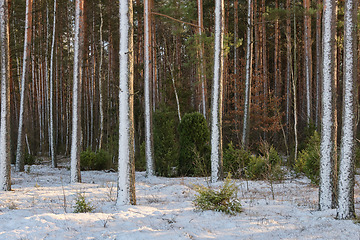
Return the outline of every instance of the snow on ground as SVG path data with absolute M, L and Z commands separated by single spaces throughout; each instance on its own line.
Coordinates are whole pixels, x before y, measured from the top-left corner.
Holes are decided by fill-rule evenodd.
M 116 188 L 116 173 L 106 173 L 102 171 L 92 171 L 82 172 L 82 184 L 70 184 L 70 171 L 65 167 L 57 169 L 52 169 L 48 166 L 35 165 L 30 167 L 28 172 L 22 173 L 12 172 L 12 192 L 0 192 L 0 239 L 160 239 L 262 239 L 360 239 L 360 225 L 350 221 L 340 221 L 335 219 L 336 214 L 335 210 L 321 212 L 317 211 L 318 188 L 310 184 L 307 179 L 287 180 L 281 183 L 274 184 L 274 199 L 273 201 L 269 183 L 262 181 L 250 181 L 236 180 L 240 188 L 239 195 L 244 211 L 236 216 L 229 216 L 222 213 L 209 211 L 201 212 L 195 212 L 192 202 L 196 193 L 192 189 L 194 184 L 209 185 L 206 178 L 165 178 L 159 177 L 145 178 L 145 172 L 136 172 L 136 183 L 137 205 L 115 208 Z M 83 193 L 95 208 L 94 213 L 74 213 L 74 200 L 78 193 Z M 359 185 L 356 185 L 355 200 L 358 214 L 360 209 L 360 194 Z M 222 183 L 216 183 L 211 185 L 218 188 Z

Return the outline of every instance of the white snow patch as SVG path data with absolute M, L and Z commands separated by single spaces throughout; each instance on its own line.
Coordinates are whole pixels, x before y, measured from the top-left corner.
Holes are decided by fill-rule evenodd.
M 67 168 L 54 169 L 50 167 L 50 160 L 48 166 L 30 166 L 30 173 L 21 173 L 13 172 L 13 191 L 3 192 L 0 196 L 0 239 L 58 239 L 60 235 L 62 239 L 213 239 L 353 239 L 360 239 L 360 226 L 349 220 L 345 221 L 335 220 L 336 210 L 316 211 L 318 194 L 318 188 L 311 185 L 307 179 L 286 180 L 282 183 L 274 183 L 275 200 L 272 200 L 269 183 L 262 181 L 250 181 L 236 180 L 240 190 L 238 194 L 244 211 L 236 216 L 229 216 L 222 213 L 209 211 L 201 212 L 195 212 L 192 202 L 196 194 L 192 188 L 193 184 L 200 184 L 207 185 L 206 178 L 170 178 L 156 177 L 146 178 L 144 172 L 136 172 L 136 192 L 138 205 L 115 207 L 117 173 L 107 173 L 100 171 L 90 171 L 82 172 L 83 183 L 71 184 L 69 180 L 70 172 Z M 87 200 L 97 209 L 92 213 L 73 213 L 74 200 L 78 192 L 84 192 Z M 360 208 L 360 192 L 359 185 L 355 187 L 355 205 L 358 215 Z M 214 183 L 212 187 L 219 187 L 222 183 Z M 360 177 L 356 175 L 356 180 L 360 181 Z

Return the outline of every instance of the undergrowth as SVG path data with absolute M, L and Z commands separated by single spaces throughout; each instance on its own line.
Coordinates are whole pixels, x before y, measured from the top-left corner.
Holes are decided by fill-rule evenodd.
M 85 193 L 78 192 L 76 197 L 75 200 L 75 208 L 74 213 L 85 213 L 92 212 L 95 208 L 96 207 L 92 206 L 90 202 L 86 201 L 85 194 Z
M 238 213 L 242 212 L 241 204 L 237 197 L 238 187 L 235 182 L 231 180 L 231 175 L 229 174 L 227 178 L 224 180 L 224 184 L 222 188 L 218 190 L 215 190 L 209 187 L 195 185 L 195 190 L 198 194 L 193 202 L 194 206 L 195 206 L 195 210 L 201 211 L 210 210 L 221 212 L 232 215 L 236 215 Z

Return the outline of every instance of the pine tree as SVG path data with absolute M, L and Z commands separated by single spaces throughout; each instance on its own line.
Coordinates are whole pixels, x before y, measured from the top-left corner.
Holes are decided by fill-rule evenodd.
M 320 166 L 320 178 L 319 201 L 319 210 L 326 210 L 332 208 L 333 204 L 333 177 L 335 152 L 334 139 L 335 130 L 334 127 L 334 90 L 335 82 L 334 71 L 335 67 L 334 62 L 335 16 L 336 2 L 335 0 L 325 0 L 323 7 L 323 38 L 322 61 L 322 101 L 321 124 Z
M 133 15 L 132 0 L 119 1 L 120 27 L 120 49 L 119 53 L 120 57 L 120 71 L 119 76 L 120 80 L 119 97 L 119 148 L 118 171 L 118 179 L 117 204 L 118 206 L 130 204 L 136 204 L 135 185 L 134 142 L 134 123 L 133 108 L 134 100 L 133 81 L 134 77 L 133 64 L 134 55 L 133 48 Z
M 354 142 L 356 125 L 355 120 L 355 98 L 356 94 L 357 72 L 357 30 L 357 9 L 358 1 L 354 0 L 345 0 L 345 17 L 344 52 L 344 78 L 343 92 L 342 131 L 340 157 L 339 177 L 338 190 L 338 202 L 337 217 L 340 219 L 351 219 L 355 217 L 354 198 L 354 148 L 355 146 Z
M 28 68 L 30 60 L 31 41 L 32 25 L 32 0 L 27 0 L 26 3 L 25 31 L 24 44 L 23 59 L 23 63 L 21 77 L 20 109 L 19 116 L 18 138 L 17 140 L 16 163 L 16 171 L 24 171 L 24 160 L 22 154 L 23 150 L 24 134 L 23 135 L 24 123 L 25 99 L 25 94 L 26 86 L 25 82 L 28 75 Z
M 153 153 L 152 130 L 152 113 L 151 108 L 152 102 L 150 90 L 151 89 L 152 73 L 151 75 L 152 70 L 151 61 L 151 48 L 150 44 L 151 40 L 151 11 L 150 6 L 151 8 L 150 0 L 144 0 L 144 61 L 144 90 L 145 114 L 144 112 L 145 118 L 145 145 L 146 167 L 147 175 L 150 176 L 154 175 L 154 164 Z
M 222 178 L 222 126 L 223 90 L 223 75 L 224 67 L 223 63 L 224 53 L 223 45 L 224 33 L 224 0 L 215 0 L 215 42 L 214 67 L 214 71 L 212 93 L 211 125 L 211 181 L 216 182 Z
M 82 77 L 83 73 L 82 66 L 83 34 L 82 35 L 84 24 L 84 0 L 75 0 L 75 28 L 74 59 L 73 82 L 73 101 L 72 108 L 73 112 L 72 119 L 72 132 L 71 155 L 71 183 L 81 182 L 80 161 L 80 154 L 82 143 L 81 120 L 81 99 Z
M 0 110 L 1 114 L 0 123 L 0 190 L 5 191 L 11 191 L 11 171 L 10 138 L 10 66 L 9 43 L 9 15 L 8 10 L 9 0 L 0 0 L 0 46 L 1 56 L 0 60 L 1 72 L 1 103 Z
M 251 92 L 252 72 L 252 48 L 253 44 L 252 39 L 252 20 L 253 4 L 252 0 L 248 0 L 247 24 L 247 32 L 246 65 L 246 69 L 245 92 L 245 97 L 244 110 L 243 125 L 242 142 L 242 146 L 244 149 L 247 148 L 248 144 L 249 137 L 250 119 Z

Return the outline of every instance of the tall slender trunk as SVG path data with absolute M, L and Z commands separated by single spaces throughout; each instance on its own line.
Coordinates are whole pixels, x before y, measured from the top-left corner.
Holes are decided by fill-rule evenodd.
M 56 155 L 55 150 L 54 127 L 54 114 L 53 109 L 54 105 L 54 101 L 53 97 L 54 93 L 54 53 L 55 48 L 56 20 L 56 12 L 57 2 L 58 1 L 54 0 L 53 24 L 53 28 L 52 43 L 50 57 L 50 77 L 49 75 L 50 88 L 49 92 L 50 96 L 49 109 L 50 107 L 50 126 L 49 130 L 50 140 L 50 150 L 52 166 L 53 168 L 57 167 Z
M 294 34 L 294 51 L 293 56 L 294 60 L 293 65 L 293 84 L 293 95 L 294 115 L 294 136 L 295 144 L 294 155 L 294 159 L 297 159 L 298 145 L 298 137 L 297 126 L 298 122 L 297 107 L 297 88 L 296 90 L 297 84 L 297 36 L 296 17 L 295 0 L 294 1 L 293 5 L 294 9 L 294 30 L 293 28 Z
M 237 48 L 238 41 L 237 43 L 238 37 L 238 0 L 235 0 L 234 3 L 234 106 L 236 113 L 238 109 L 238 88 L 237 84 L 238 76 L 238 46 Z
M 103 140 L 104 124 L 104 119 L 103 102 L 102 83 L 103 77 L 102 73 L 103 55 L 104 50 L 103 45 L 103 20 L 102 9 L 102 5 L 101 0 L 99 5 L 100 17 L 100 30 L 99 28 L 100 38 L 99 42 L 100 46 L 100 55 L 99 70 L 98 74 L 99 74 L 98 80 L 99 78 L 99 102 L 100 122 L 100 126 L 99 147 L 99 151 L 102 147 Z
M 84 4 L 84 0 L 75 0 L 75 28 L 74 59 L 73 82 L 73 88 L 72 121 L 72 131 L 71 154 L 71 183 L 81 182 L 80 163 L 80 155 L 82 144 L 81 119 L 81 97 L 82 79 L 83 73 L 82 64 L 83 38 Z
M 321 64 L 322 66 L 321 59 L 322 59 L 321 55 L 322 51 L 321 34 L 321 14 L 322 16 L 321 6 L 322 0 L 317 0 L 317 4 L 316 21 L 316 107 L 315 120 L 315 124 L 319 129 L 320 121 L 320 112 L 321 92 Z
M 290 101 L 291 95 L 291 74 L 292 70 L 291 63 L 291 26 L 290 11 L 291 7 L 290 0 L 286 0 L 286 7 L 288 14 L 287 12 L 286 25 L 286 58 L 287 62 L 286 71 L 286 132 L 287 137 L 289 137 L 290 125 L 290 111 L 291 99 Z
M 28 75 L 28 71 L 27 71 L 29 64 L 29 60 L 31 47 L 32 19 L 32 0 L 26 0 L 26 7 L 25 30 L 24 44 L 23 57 L 23 65 L 21 77 L 20 103 L 19 123 L 18 132 L 17 146 L 16 157 L 16 171 L 24 171 L 24 160 L 22 155 L 24 138 L 23 132 L 24 124 L 25 98 L 25 92 L 26 84 L 25 82 Z
M 202 0 L 198 0 L 198 30 L 200 42 L 199 43 L 200 66 L 199 71 L 200 69 L 199 77 L 200 75 L 201 89 L 201 99 L 202 113 L 206 120 L 207 116 L 207 103 L 206 98 L 207 100 L 206 81 L 206 72 L 205 74 L 206 69 L 204 57 L 204 45 L 202 37 L 203 35 L 203 4 Z
M 11 191 L 11 164 L 10 141 L 10 61 L 9 38 L 9 17 L 8 8 L 9 0 L 0 0 L 0 48 L 1 56 L 0 60 L 1 72 L 1 81 L 0 85 L 1 89 L 0 122 L 0 191 Z
M 334 137 L 335 133 L 334 122 L 334 86 L 335 82 L 334 71 L 335 68 L 334 63 L 335 20 L 336 0 L 325 0 L 323 9 L 323 33 L 322 66 L 322 97 L 321 120 L 321 134 L 320 157 L 320 178 L 319 201 L 319 210 L 325 210 L 330 209 L 333 205 L 333 187 L 334 189 L 333 180 L 334 160 L 335 154 Z
M 252 50 L 253 44 L 252 39 L 253 30 L 252 32 L 253 27 L 252 24 L 253 4 L 252 0 L 248 0 L 247 24 L 247 36 L 246 59 L 246 67 L 245 94 L 244 111 L 243 122 L 242 143 L 242 147 L 246 149 L 248 145 L 249 134 L 250 122 L 250 115 L 251 97 L 251 93 L 252 71 Z
M 266 35 L 266 18 L 265 20 L 266 11 L 265 0 L 262 0 L 261 6 L 262 10 L 261 11 L 262 15 L 261 19 L 262 23 L 261 25 L 262 29 L 262 67 L 263 73 L 262 71 L 263 79 L 263 96 L 264 100 L 263 101 L 263 115 L 265 120 L 266 120 L 268 116 L 267 112 L 268 112 L 267 100 L 268 102 L 268 76 L 267 78 L 268 73 L 267 64 L 267 60 Z M 267 135 L 266 136 L 266 131 L 264 131 L 264 139 L 266 139 Z
M 223 62 L 224 54 L 223 50 L 224 30 L 224 0 L 215 0 L 215 40 L 214 67 L 214 72 L 212 92 L 212 98 L 211 121 L 211 180 L 213 183 L 221 180 L 222 176 L 222 129 L 223 89 Z
M 357 29 L 357 11 L 358 1 L 348 0 L 345 3 L 345 17 L 344 26 L 345 30 L 344 39 L 344 69 L 343 100 L 341 150 L 339 174 L 338 193 L 338 202 L 337 217 L 340 219 L 351 219 L 355 217 L 354 196 L 354 163 L 355 157 L 354 153 L 355 143 L 354 144 L 356 130 L 355 117 L 355 102 L 357 77 Z
M 134 55 L 133 50 L 133 17 L 132 0 L 119 1 L 120 25 L 120 46 L 119 50 L 120 60 L 119 77 L 120 77 L 119 100 L 119 138 L 118 181 L 117 202 L 117 206 L 132 204 L 136 205 L 135 186 L 134 141 L 134 127 L 133 104 L 134 103 L 133 86 L 134 73 L 133 66 L 133 59 Z
M 145 154 L 147 170 L 147 175 L 150 176 L 154 175 L 154 169 L 155 171 L 154 164 L 153 151 L 152 134 L 152 125 L 151 96 L 150 92 L 151 86 L 151 69 L 152 69 L 150 60 L 151 58 L 150 54 L 151 54 L 150 38 L 151 34 L 151 17 L 150 0 L 144 0 L 144 59 L 145 57 L 144 64 L 144 90 L 145 114 L 144 112 L 145 118 Z
M 305 11 L 304 22 L 304 57 L 306 89 L 306 115 L 307 123 L 310 124 L 311 120 L 312 99 L 311 95 L 312 91 L 311 92 L 312 72 L 312 61 L 311 40 L 312 42 L 311 33 L 311 17 L 309 12 L 310 8 L 310 0 L 304 0 L 303 2 Z
M 280 97 L 280 93 L 281 91 L 280 87 L 281 77 L 281 73 L 280 60 L 281 56 L 279 56 L 279 44 L 280 36 L 279 23 L 279 19 L 276 19 L 275 22 L 275 36 L 274 55 L 274 69 L 275 73 L 274 86 L 275 97 Z M 276 0 L 275 3 L 275 8 L 279 8 L 279 0 Z

